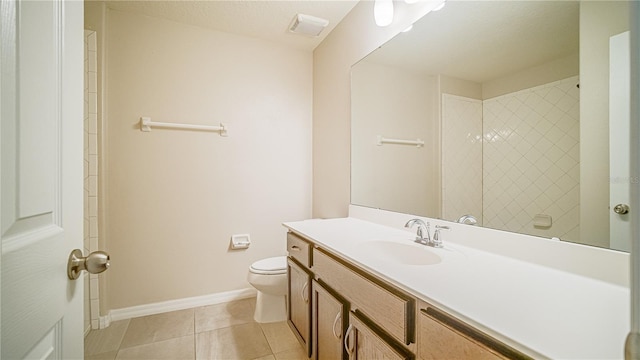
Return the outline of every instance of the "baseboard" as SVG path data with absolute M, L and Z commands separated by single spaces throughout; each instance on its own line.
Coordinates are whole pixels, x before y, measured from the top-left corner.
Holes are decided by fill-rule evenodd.
M 100 316 L 98 320 L 98 329 L 103 329 L 107 328 L 110 324 L 112 320 L 111 318 L 111 314 L 110 313 L 105 316 Z
M 247 288 L 245 289 L 237 290 L 207 295 L 161 302 L 142 305 L 125 308 L 111 310 L 108 316 L 109 322 L 156 314 L 196 307 L 218 304 L 257 296 L 255 288 Z

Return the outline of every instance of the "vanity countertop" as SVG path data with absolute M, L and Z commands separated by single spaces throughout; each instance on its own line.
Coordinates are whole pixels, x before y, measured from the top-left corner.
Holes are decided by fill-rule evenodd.
M 452 234 L 444 234 L 444 248 L 434 248 L 414 243 L 415 233 L 397 229 L 354 218 L 318 219 L 284 223 L 288 229 L 313 241 L 320 247 L 335 253 L 412 294 L 444 310 L 497 339 L 535 358 L 570 359 L 624 359 L 624 342 L 629 330 L 630 290 L 626 287 L 468 247 L 447 240 Z M 389 241 L 415 247 L 415 252 L 430 251 L 439 255 L 442 261 L 433 265 L 408 265 L 394 260 L 387 254 L 368 251 L 367 246 L 372 241 Z

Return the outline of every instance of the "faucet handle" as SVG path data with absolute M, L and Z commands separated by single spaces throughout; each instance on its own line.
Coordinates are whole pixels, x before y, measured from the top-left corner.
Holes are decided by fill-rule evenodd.
M 468 214 L 460 217 L 456 222 L 463 224 L 473 225 L 477 225 L 477 221 L 476 217 L 470 214 Z
M 439 248 L 443 247 L 443 243 L 440 237 L 440 230 L 450 230 L 450 226 L 446 226 L 436 225 L 435 227 L 436 229 L 434 233 L 433 240 L 432 239 L 433 245 L 434 247 L 438 247 Z

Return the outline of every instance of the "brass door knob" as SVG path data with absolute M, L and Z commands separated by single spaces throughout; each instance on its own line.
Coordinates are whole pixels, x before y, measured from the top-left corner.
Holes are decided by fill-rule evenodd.
M 85 270 L 92 274 L 97 274 L 103 272 L 109 268 L 110 264 L 110 255 L 103 251 L 96 251 L 91 253 L 86 257 L 84 257 L 80 249 L 74 249 L 69 256 L 68 265 L 68 275 L 69 279 L 74 280 L 78 279 L 82 270 Z
M 619 204 L 615 206 L 613 210 L 616 214 L 626 214 L 628 213 L 630 209 L 628 205 L 626 204 Z

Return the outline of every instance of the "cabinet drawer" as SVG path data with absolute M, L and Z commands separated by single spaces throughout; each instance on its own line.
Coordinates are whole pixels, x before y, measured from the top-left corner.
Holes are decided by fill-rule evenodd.
M 287 249 L 290 256 L 298 261 L 302 265 L 308 268 L 311 266 L 311 244 L 304 240 L 300 237 L 291 232 L 287 232 Z
M 314 249 L 314 257 L 313 270 L 317 278 L 321 280 L 350 302 L 352 309 L 357 309 L 388 332 L 392 337 L 407 345 L 414 342 L 415 328 L 415 321 L 414 317 L 415 301 L 412 297 L 402 293 L 388 285 L 373 281 L 365 276 L 363 272 L 356 269 L 351 268 L 319 249 Z
M 419 317 L 418 336 L 418 356 L 420 360 L 456 359 L 500 360 L 507 359 L 531 360 L 531 358 L 492 338 L 441 311 L 429 306 L 425 308 L 421 305 Z

